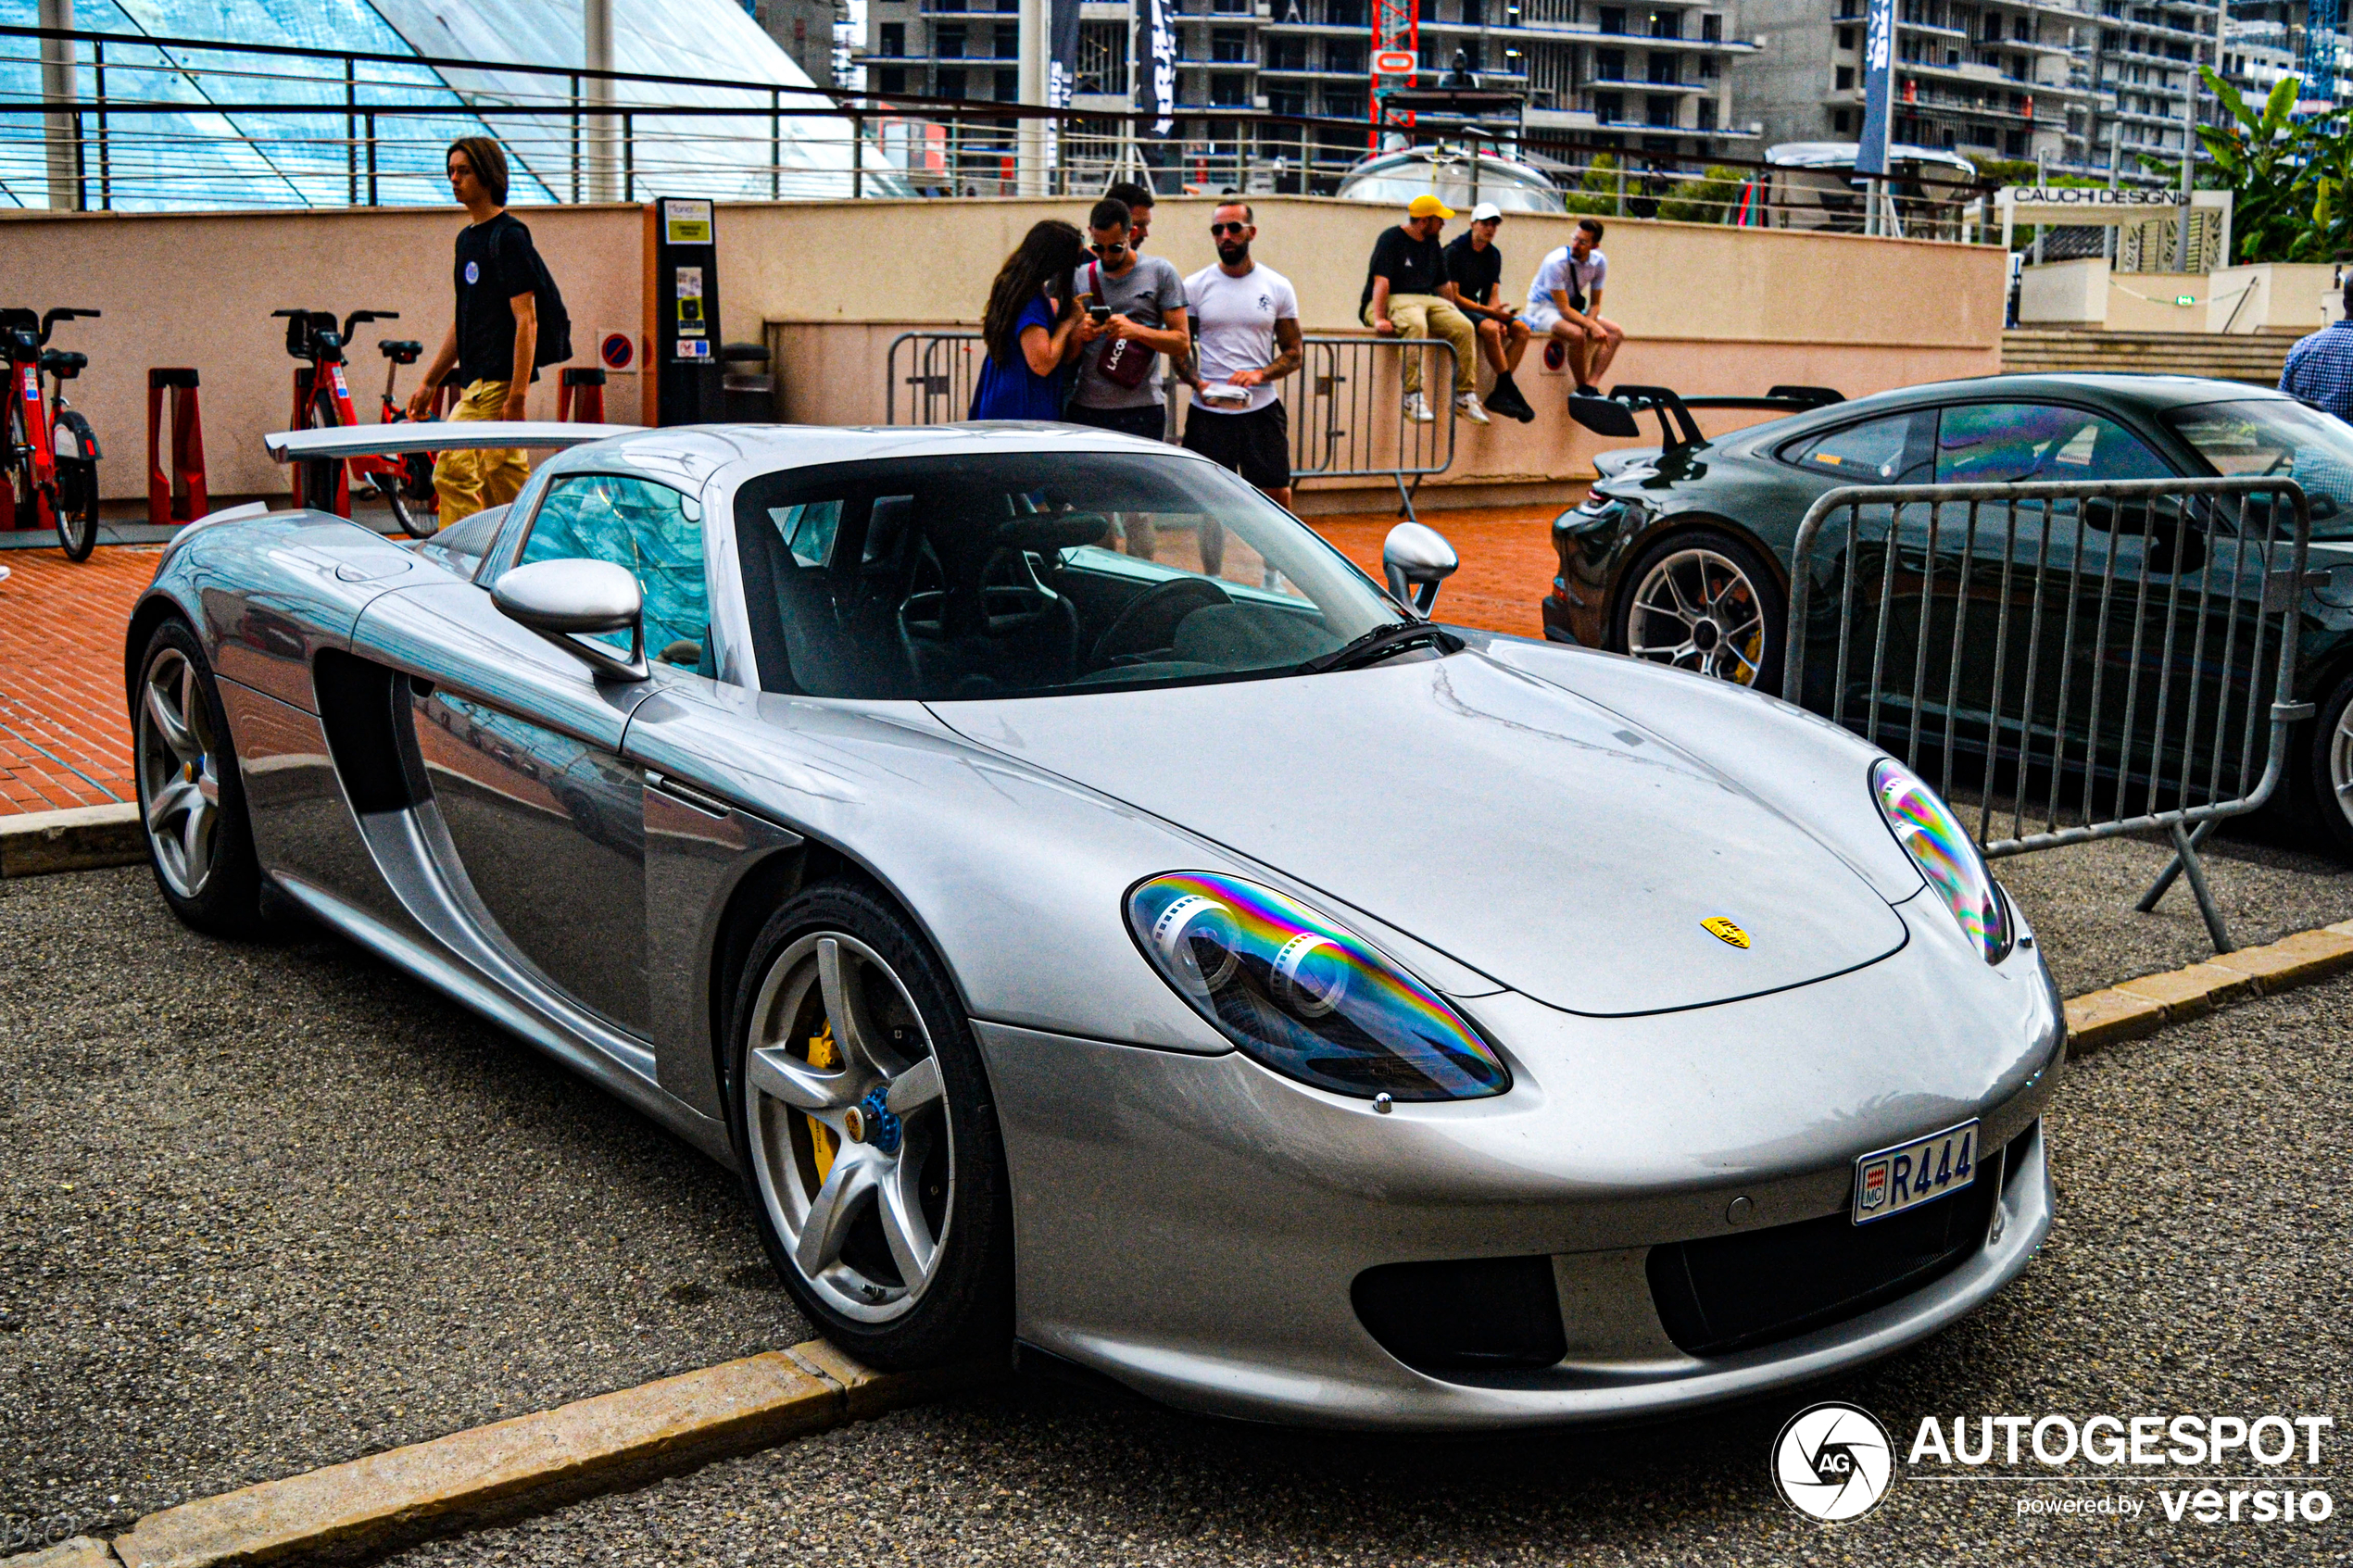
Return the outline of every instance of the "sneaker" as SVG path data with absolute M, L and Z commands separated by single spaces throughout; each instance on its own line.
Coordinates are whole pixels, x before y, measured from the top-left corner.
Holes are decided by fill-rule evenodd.
M 1536 412 L 1527 402 L 1510 376 L 1506 374 L 1497 377 L 1486 400 L 1488 412 L 1527 422 L 1532 421 Z
M 1576 395 L 1584 396 L 1601 396 L 1600 388 L 1592 384 L 1579 383 L 1576 388 Z
M 1491 423 L 1476 393 L 1466 392 L 1458 394 L 1454 400 L 1456 409 L 1474 422 L 1482 425 Z
M 1435 416 L 1423 395 L 1418 392 L 1406 394 L 1404 400 L 1404 417 L 1412 422 L 1428 424 L 1434 422 Z

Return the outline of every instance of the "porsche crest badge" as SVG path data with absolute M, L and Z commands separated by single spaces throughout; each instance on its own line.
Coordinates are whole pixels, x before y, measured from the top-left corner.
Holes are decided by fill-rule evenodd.
M 1705 930 L 1729 945 L 1745 950 L 1751 947 L 1751 939 L 1743 929 L 1729 918 L 1718 916 L 1707 918 L 1700 922 Z

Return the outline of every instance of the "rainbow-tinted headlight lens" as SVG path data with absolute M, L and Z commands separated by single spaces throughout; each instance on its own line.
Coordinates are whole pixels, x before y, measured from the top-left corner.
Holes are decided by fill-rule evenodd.
M 2011 950 L 2012 935 L 2007 909 L 1979 851 L 1953 813 L 1924 782 L 1894 759 L 1882 759 L 1873 768 L 1872 788 L 1879 809 L 1898 843 L 1906 849 L 1931 888 L 1941 896 L 1966 935 L 1979 945 L 1988 962 L 1999 962 Z
M 1178 872 L 1152 878 L 1130 891 L 1126 909 L 1132 932 L 1148 959 L 1179 994 L 1241 1050 L 1276 1072 L 1335 1093 L 1366 1098 L 1384 1092 L 1399 1102 L 1460 1099 L 1499 1095 L 1510 1087 L 1510 1074 L 1494 1053 L 1442 998 L 1352 934 L 1283 894 L 1230 876 Z

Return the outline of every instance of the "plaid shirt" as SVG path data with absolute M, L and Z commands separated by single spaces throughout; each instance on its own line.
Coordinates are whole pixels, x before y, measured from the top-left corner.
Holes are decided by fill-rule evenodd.
M 2288 353 L 2277 389 L 2342 418 L 2353 417 L 2353 317 L 2302 338 Z

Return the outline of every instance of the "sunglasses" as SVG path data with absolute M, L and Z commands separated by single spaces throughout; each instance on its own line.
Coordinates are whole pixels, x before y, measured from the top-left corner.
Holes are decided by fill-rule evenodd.
M 1247 225 L 1242 222 L 1221 223 L 1214 222 L 1208 227 L 1212 237 L 1222 237 L 1229 233 L 1239 237 L 1244 234 Z
M 1125 242 L 1094 243 L 1089 248 L 1103 255 L 1114 256 L 1124 253 L 1128 248 Z

